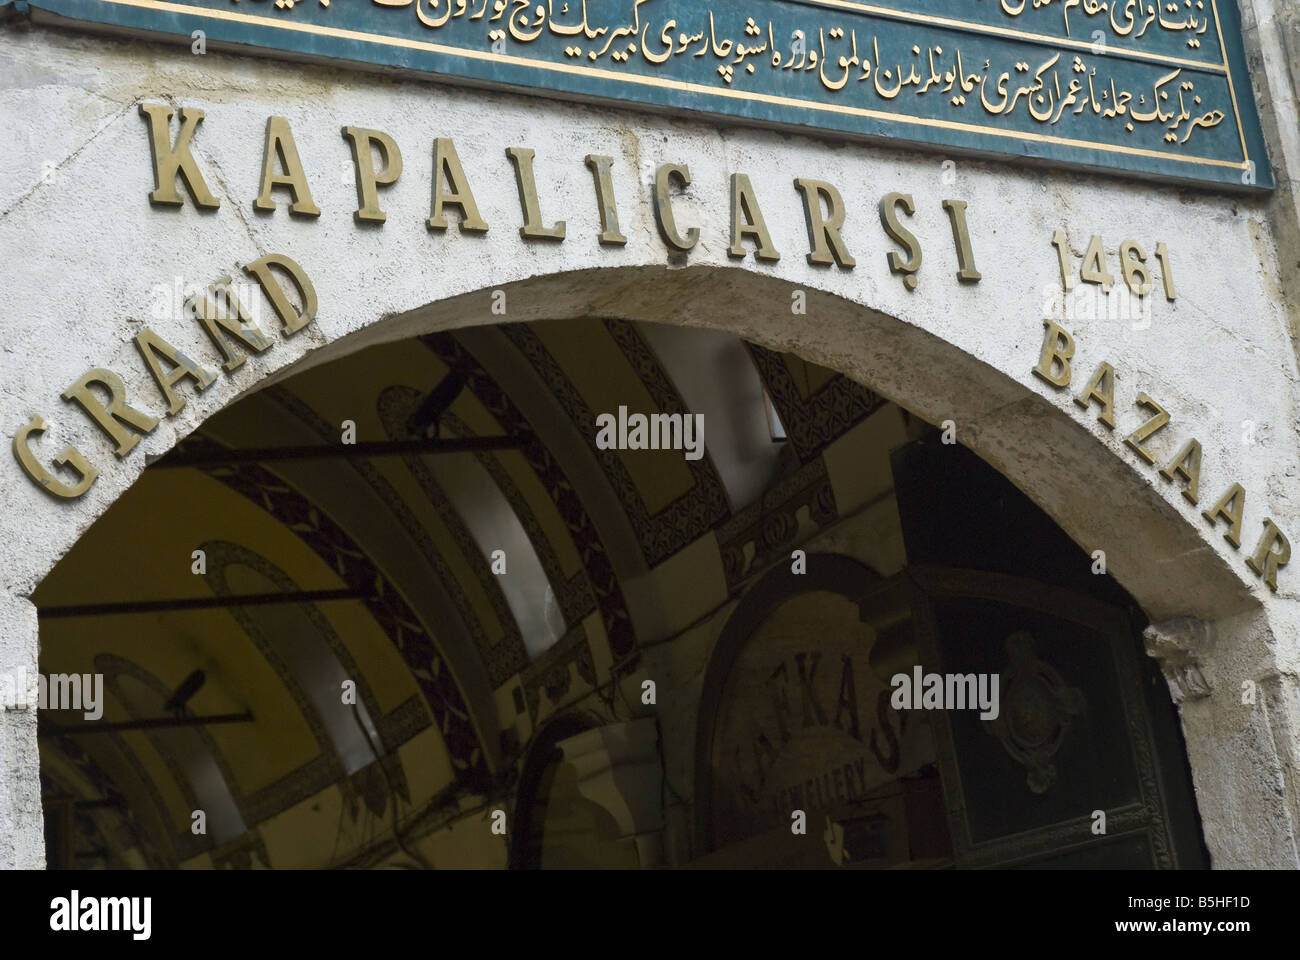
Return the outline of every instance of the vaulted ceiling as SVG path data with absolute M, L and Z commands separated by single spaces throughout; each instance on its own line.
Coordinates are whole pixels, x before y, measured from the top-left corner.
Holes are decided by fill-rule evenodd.
M 164 717 L 176 687 L 199 670 L 204 680 L 177 717 L 226 717 L 220 722 L 83 732 L 76 714 L 45 715 L 41 728 L 43 790 L 74 811 L 77 865 L 321 866 L 363 862 L 392 831 L 393 817 L 452 821 L 469 800 L 507 792 L 518 755 L 543 714 L 563 700 L 571 682 L 595 688 L 636 658 L 638 644 L 661 639 L 663 597 L 647 586 L 661 563 L 707 541 L 733 591 L 794 533 L 769 509 L 774 498 L 799 500 L 822 525 L 837 511 L 820 455 L 827 445 L 873 414 L 897 410 L 870 391 L 831 372 L 718 333 L 593 320 L 478 328 L 371 347 L 258 391 L 215 417 L 158 463 L 96 523 L 40 587 L 42 673 L 104 674 L 104 725 Z M 632 412 L 704 414 L 706 456 L 692 461 L 677 451 L 599 449 L 595 417 L 622 407 Z M 435 443 L 461 443 L 466 452 L 359 454 L 367 444 L 406 441 L 430 406 L 443 405 Z M 316 459 L 243 458 L 232 451 L 312 446 L 334 448 Z M 765 393 L 788 440 L 774 443 Z M 205 811 L 206 833 L 193 830 L 195 810 Z

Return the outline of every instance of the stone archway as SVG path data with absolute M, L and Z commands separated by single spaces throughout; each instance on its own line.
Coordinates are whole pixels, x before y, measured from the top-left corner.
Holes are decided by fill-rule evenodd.
M 1207 776 L 1221 776 L 1228 759 L 1217 736 L 1210 736 L 1202 724 L 1221 724 L 1222 718 L 1197 707 L 1207 697 L 1219 656 L 1241 658 L 1246 644 L 1266 642 L 1267 620 L 1246 585 L 1218 553 L 1203 544 L 1203 531 L 1185 521 L 1133 467 L 1114 456 L 1047 400 L 953 345 L 879 313 L 825 294 L 810 294 L 810 310 L 820 319 L 819 339 L 853 331 L 872 351 L 834 350 L 779 329 L 786 319 L 766 306 L 786 302 L 790 285 L 742 270 L 699 268 L 669 271 L 650 267 L 546 277 L 494 289 L 534 307 L 520 320 L 599 315 L 699 327 L 698 316 L 716 318 L 706 326 L 737 332 L 770 347 L 787 350 L 839 369 L 937 423 L 952 409 L 973 411 L 959 420 L 964 442 L 1016 483 L 1084 547 L 1116 542 L 1106 549 L 1112 571 L 1159 625 L 1150 632 L 1150 651 L 1166 663 L 1175 697 L 1182 700 L 1189 752 L 1199 787 Z M 466 315 L 466 301 L 489 295 L 483 291 L 369 325 L 268 376 L 258 387 L 286 378 L 301 369 L 373 344 L 432 330 L 453 329 Z M 1220 790 L 1208 795 L 1201 790 L 1206 837 L 1217 857 L 1255 858 L 1260 852 L 1236 846 L 1244 839 L 1234 830 L 1215 834 L 1215 799 L 1232 801 L 1234 794 Z M 692 298 L 689 311 L 673 295 L 700 288 L 714 292 Z M 952 376 L 936 385 L 928 376 L 932 369 L 948 369 Z M 1258 729 L 1256 744 L 1267 749 L 1274 733 Z M 1117 536 L 1124 529 L 1141 529 L 1143 537 Z M 1282 828 L 1281 811 L 1270 812 L 1279 819 L 1260 826 Z M 1172 580 L 1167 556 L 1180 558 Z M 13 597 L 9 609 L 31 604 Z M 35 620 L 34 608 L 20 614 Z

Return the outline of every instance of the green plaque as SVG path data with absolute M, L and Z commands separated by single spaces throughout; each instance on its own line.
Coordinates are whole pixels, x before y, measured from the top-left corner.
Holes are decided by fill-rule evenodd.
M 40 21 L 70 21 L 181 38 L 187 47 L 200 29 L 208 46 L 388 68 L 486 86 L 713 117 L 728 122 L 774 126 L 811 134 L 894 142 L 955 155 L 977 154 L 1245 190 L 1274 186 L 1244 58 L 1239 13 L 1233 0 L 925 0 L 871 3 L 827 0 L 254 0 L 0 0 Z

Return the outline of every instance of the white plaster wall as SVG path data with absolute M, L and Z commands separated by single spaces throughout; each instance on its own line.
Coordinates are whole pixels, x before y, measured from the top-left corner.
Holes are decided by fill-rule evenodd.
M 78 502 L 57 502 L 28 481 L 12 457 L 0 457 L 0 671 L 35 665 L 36 620 L 25 596 L 154 455 L 273 372 L 385 318 L 407 317 L 370 335 L 395 338 L 416 329 L 588 313 L 683 321 L 729 330 L 849 372 L 934 420 L 955 419 L 959 438 L 1022 481 L 1071 534 L 1109 552 L 1112 572 L 1160 617 L 1188 611 L 1209 619 L 1261 608 L 1275 645 L 1262 657 L 1269 669 L 1296 674 L 1297 568 L 1283 570 L 1275 597 L 1243 566 L 1268 514 L 1298 542 L 1296 370 L 1270 225 L 1263 206 L 1245 199 L 992 162 L 957 161 L 955 182 L 943 183 L 942 155 L 914 154 L 385 78 L 33 28 L 0 30 L 0 330 L 0 420 L 6 438 L 37 412 L 54 426 L 36 445 L 43 462 L 71 441 L 102 470 L 97 484 Z M 214 386 L 164 423 L 119 464 L 105 438 L 58 394 L 88 369 L 106 365 L 124 378 L 134 405 L 160 416 L 165 408 L 131 340 L 144 324 L 214 369 L 216 356 L 195 323 L 150 317 L 156 284 L 205 283 L 270 251 L 293 256 L 312 277 L 321 302 L 315 323 Z M 1077 259 L 1092 233 L 1105 237 L 1112 273 L 1120 239 L 1168 243 L 1178 285 L 1176 304 L 1155 293 L 1150 327 L 1105 319 L 1066 321 L 1078 342 L 1075 392 L 1102 359 L 1119 374 L 1115 432 L 1032 376 L 1059 276 L 1051 235 L 1067 228 Z M 1133 404 L 1139 390 L 1154 396 L 1174 417 L 1150 445 L 1163 463 L 1193 434 L 1203 442 L 1202 508 L 1236 480 L 1249 491 L 1242 551 L 1234 551 L 1121 440 L 1146 418 Z M 154 175 L 140 101 L 204 109 L 194 150 L 221 210 L 157 210 L 148 203 Z M 33 716 L 0 714 L 0 866 L 41 863 Z M 812 291 L 808 316 L 790 316 L 787 285 L 752 289 L 702 267 L 728 268 L 728 175 L 749 173 L 782 261 L 743 269 Z M 357 229 L 350 150 L 340 128 L 350 124 L 386 130 L 402 147 L 406 172 L 379 196 L 389 220 L 381 229 Z M 266 120 L 272 114 L 289 118 L 321 218 L 291 219 L 282 190 L 274 215 L 255 215 Z M 453 137 L 490 232 L 483 236 L 428 232 L 433 139 Z M 850 212 L 843 236 L 858 265 L 852 272 L 811 268 L 796 176 L 828 180 L 840 188 Z M 689 164 L 694 185 L 675 203 L 679 224 L 703 230 L 687 269 L 637 275 L 630 268 L 671 266 L 650 206 L 654 168 L 665 161 Z M 925 261 L 916 293 L 889 272 L 876 203 L 891 189 L 913 194 Z M 569 223 L 563 244 L 524 243 L 514 179 L 505 148 L 533 147 L 544 218 Z M 610 154 L 626 248 L 602 248 L 587 153 Z M 981 284 L 961 286 L 942 198 L 965 199 Z M 522 291 L 504 318 L 489 313 L 493 288 Z M 566 272 L 609 267 L 621 272 L 564 278 Z M 1242 443 L 1245 420 L 1254 421 L 1258 443 Z

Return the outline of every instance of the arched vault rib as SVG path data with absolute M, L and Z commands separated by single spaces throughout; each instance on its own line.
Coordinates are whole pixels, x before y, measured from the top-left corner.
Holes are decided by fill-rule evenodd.
M 691 476 L 691 485 L 670 503 L 651 513 L 630 469 L 618 451 L 596 449 L 593 442 L 596 414 L 616 411 L 591 409 L 562 363 L 552 355 L 543 339 L 526 324 L 509 324 L 500 330 L 518 352 L 527 358 L 536 376 L 542 379 L 554 407 L 573 424 L 600 465 L 608 486 L 617 494 L 622 511 L 632 524 L 646 565 L 654 566 L 672 556 L 730 515 L 730 505 L 720 477 L 707 451 L 701 459 L 683 461 Z M 604 324 L 589 323 L 590 337 L 610 336 L 660 413 L 692 414 L 664 372 L 655 354 L 631 325 L 616 321 Z
M 481 552 L 467 531 L 465 521 L 429 476 L 417 476 L 417 480 L 450 531 L 478 583 L 486 592 L 494 613 L 503 628 L 504 635 L 498 644 L 489 645 L 488 626 L 482 622 L 460 588 L 456 577 L 407 503 L 367 458 L 351 458 L 346 462 L 353 472 L 374 490 L 417 542 L 428 564 L 444 587 L 463 623 L 469 631 L 487 671 L 489 685 L 494 689 L 527 661 L 518 625 L 496 580 L 489 574 Z M 262 393 L 314 434 L 317 444 L 335 443 L 336 432 L 311 406 L 286 387 L 274 387 Z M 381 421 L 380 394 L 372 398 Z M 408 469 L 417 458 L 404 456 Z M 404 439 L 390 435 L 388 439 Z
M 429 575 L 424 554 L 376 490 L 359 479 L 347 484 L 321 484 L 318 467 L 309 461 L 280 462 L 275 472 L 254 464 L 244 464 L 217 478 L 263 506 L 267 491 L 279 487 L 318 507 L 311 522 L 290 526 L 352 586 L 379 594 L 366 605 L 402 654 L 428 702 L 458 775 L 471 785 L 483 786 L 499 757 L 500 744 L 492 690 L 472 636 L 444 585 Z M 292 414 L 263 395 L 248 398 L 250 416 L 241 419 L 238 437 L 225 437 L 213 426 L 207 433 L 230 446 L 313 445 L 320 438 Z M 436 649 L 425 624 L 438 627 Z
M 421 340 L 453 370 L 465 377 L 470 388 L 509 433 L 523 438 L 521 451 L 554 500 L 582 556 L 597 599 L 611 653 L 616 661 L 631 655 L 636 647 L 636 633 L 621 587 L 622 576 L 613 561 L 615 554 L 607 551 L 603 532 L 593 521 L 586 498 L 590 492 L 599 504 L 609 503 L 608 489 L 597 483 L 576 486 L 570 472 L 554 452 L 551 443 L 570 453 L 566 463 L 572 464 L 585 444 L 575 431 L 549 432 L 545 437 L 537 430 L 547 431 L 546 418 L 526 416 L 510 394 L 480 364 L 477 357 L 456 338 L 446 334 L 432 334 Z M 624 532 L 617 519 L 627 520 L 620 510 L 611 510 L 605 528 Z M 546 391 L 540 390 L 531 396 L 538 405 L 546 404 Z M 631 548 L 636 556 L 634 537 Z

